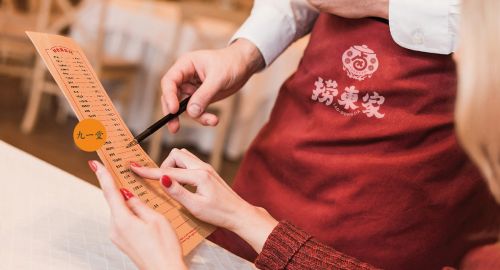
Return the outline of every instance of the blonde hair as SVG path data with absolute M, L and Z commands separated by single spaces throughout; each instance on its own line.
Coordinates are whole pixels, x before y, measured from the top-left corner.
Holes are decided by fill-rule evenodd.
M 480 169 L 496 199 L 500 202 L 500 15 L 500 0 L 463 0 L 462 9 L 459 48 L 459 63 L 458 68 L 459 82 L 455 113 L 457 132 L 462 145 L 471 158 Z

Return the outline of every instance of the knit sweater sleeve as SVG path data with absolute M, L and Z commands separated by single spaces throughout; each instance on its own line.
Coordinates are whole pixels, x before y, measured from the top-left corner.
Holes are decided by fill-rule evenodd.
M 296 269 L 319 269 L 370 270 L 378 269 L 366 263 L 361 262 L 321 243 L 305 232 L 286 221 L 281 221 L 275 228 L 269 236 L 264 245 L 263 249 L 256 259 L 255 264 L 257 268 L 266 270 L 283 269 L 295 270 Z

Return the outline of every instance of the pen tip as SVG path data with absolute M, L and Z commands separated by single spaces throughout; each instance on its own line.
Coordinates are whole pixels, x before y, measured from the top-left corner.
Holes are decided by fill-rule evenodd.
M 126 147 L 127 148 L 129 148 L 138 144 L 138 141 L 134 139 L 134 140 L 129 143 Z

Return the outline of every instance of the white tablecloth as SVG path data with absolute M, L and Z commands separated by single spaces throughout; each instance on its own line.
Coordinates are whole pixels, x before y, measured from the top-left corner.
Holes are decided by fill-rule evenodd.
M 31 269 L 77 269 L 136 269 L 129 259 L 112 244 L 108 236 L 109 211 L 101 191 L 88 183 L 5 143 L 0 140 L 0 184 L 3 189 L 0 198 L 0 238 L 2 242 L 0 246 L 0 269 L 14 269 L 18 270 Z M 241 259 L 206 240 L 186 258 L 190 269 L 254 269 L 253 265 Z
M 180 41 L 175 39 L 175 31 L 180 12 L 176 3 L 126 0 L 112 0 L 110 6 L 105 25 L 106 29 L 105 50 L 107 54 L 123 57 L 127 59 L 140 61 L 142 66 L 142 74 L 133 95 L 133 101 L 129 110 L 130 115 L 124 116 L 130 128 L 135 132 L 139 132 L 153 122 L 153 110 L 157 102 L 161 76 L 167 71 L 174 59 L 183 52 L 204 48 L 204 45 L 199 43 L 195 31 L 188 26 L 183 28 Z M 232 121 L 232 125 L 226 145 L 226 154 L 233 158 L 240 156 L 245 150 L 258 131 L 267 120 L 278 91 L 281 84 L 296 68 L 307 42 L 303 40 L 294 45 L 268 69 L 253 77 L 241 91 L 238 98 L 240 102 L 236 109 Z M 218 48 L 224 46 L 238 27 L 229 22 L 207 20 L 204 24 L 212 39 L 216 39 Z M 207 128 L 198 128 L 183 131 L 180 135 L 186 142 L 196 145 L 207 152 L 211 149 L 213 137 L 213 129 Z M 79 17 L 80 25 L 94 30 L 97 22 L 88 19 L 97 17 L 99 9 L 94 0 L 86 0 L 90 3 L 80 10 Z M 90 41 L 80 37 L 77 28 L 72 34 L 83 46 Z M 173 52 L 174 43 L 179 41 L 179 51 Z

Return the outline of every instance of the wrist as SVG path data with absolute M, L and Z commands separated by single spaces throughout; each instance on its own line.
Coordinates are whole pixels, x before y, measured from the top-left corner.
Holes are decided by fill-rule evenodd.
M 389 19 L 389 0 L 379 0 L 375 1 L 370 2 L 374 5 L 372 7 L 373 12 L 373 16 L 386 19 Z
M 267 239 L 279 222 L 272 217 L 265 209 L 260 207 L 256 207 L 252 205 L 248 205 L 241 211 L 240 211 L 234 227 L 229 229 L 238 235 L 253 247 L 254 250 L 258 253 L 260 253 Z
M 183 270 L 187 270 L 188 268 L 184 262 L 182 258 L 180 261 L 172 262 L 170 262 L 166 264 L 162 264 L 161 267 L 153 268 L 151 269 L 168 269 Z
M 184 262 L 182 255 L 178 256 L 169 256 L 167 255 L 158 260 L 156 260 L 156 263 L 152 263 L 147 267 L 138 267 L 141 269 L 155 270 L 158 269 L 169 269 L 182 270 L 186 270 L 188 269 L 185 263 Z
M 187 270 L 188 268 L 185 263 L 183 258 L 182 254 L 179 255 L 181 256 L 176 259 L 173 259 L 170 264 L 170 268 L 169 266 L 168 269 Z
M 260 51 L 253 43 L 246 39 L 240 38 L 233 42 L 228 49 L 235 50 L 240 59 L 241 63 L 240 67 L 244 69 L 244 73 L 250 76 L 255 73 L 259 71 L 265 67 L 265 62 L 263 57 Z

